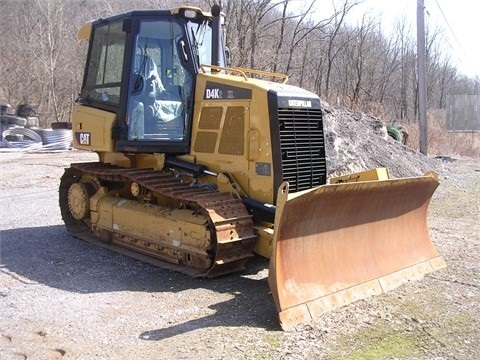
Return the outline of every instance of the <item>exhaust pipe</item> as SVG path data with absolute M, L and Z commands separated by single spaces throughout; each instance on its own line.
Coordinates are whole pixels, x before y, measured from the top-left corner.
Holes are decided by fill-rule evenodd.
M 223 48 L 222 43 L 222 39 L 221 10 L 221 5 L 214 4 L 211 9 L 212 17 L 213 15 L 212 28 L 212 52 L 211 56 L 212 66 L 222 66 L 221 62 L 222 56 L 221 52 Z M 216 69 L 212 69 L 212 72 L 220 72 Z

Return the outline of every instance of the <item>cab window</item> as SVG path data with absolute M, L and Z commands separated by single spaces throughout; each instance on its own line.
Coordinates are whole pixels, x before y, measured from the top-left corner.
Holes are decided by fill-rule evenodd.
M 191 97 L 193 89 L 193 78 L 191 74 L 184 66 L 182 60 L 182 44 L 184 44 L 184 33 L 178 23 L 166 19 L 164 20 L 146 20 L 140 21 L 139 31 L 134 40 L 135 50 L 132 54 L 132 66 L 129 85 L 127 115 L 128 113 L 128 139 L 136 141 L 159 140 L 179 142 L 185 140 L 187 117 L 186 111 L 187 103 Z
M 122 21 L 117 21 L 94 29 L 93 41 L 89 60 L 87 64 L 85 84 L 82 93 L 82 98 L 90 102 L 97 102 L 103 104 L 115 106 L 119 106 L 120 100 L 120 94 L 125 48 L 126 34 L 122 30 Z

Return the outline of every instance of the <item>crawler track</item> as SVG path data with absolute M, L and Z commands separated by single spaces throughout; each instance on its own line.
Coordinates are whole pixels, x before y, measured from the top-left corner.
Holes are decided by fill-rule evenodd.
M 240 199 L 235 199 L 231 194 L 214 191 L 184 183 L 170 172 L 146 169 L 123 168 L 99 162 L 93 163 L 77 163 L 66 169 L 61 181 L 59 192 L 60 206 L 63 219 L 69 232 L 76 237 L 89 242 L 97 244 L 158 266 L 194 276 L 203 276 L 214 277 L 243 269 L 246 261 L 251 257 L 256 238 L 251 217 L 246 210 Z M 212 247 L 211 259 L 213 265 L 207 269 L 192 268 L 178 262 L 167 262 L 160 252 L 155 251 L 155 246 L 151 246 L 145 239 L 136 239 L 130 236 L 126 237 L 112 229 L 102 229 L 103 232 L 108 231 L 108 236 L 101 236 L 113 241 L 103 241 L 94 235 L 95 225 L 87 218 L 80 220 L 75 219 L 70 212 L 68 204 L 68 192 L 71 185 L 78 182 L 86 175 L 96 179 L 103 184 L 109 184 L 124 185 L 132 183 L 138 184 L 142 189 L 159 195 L 178 208 L 187 208 L 208 215 Z

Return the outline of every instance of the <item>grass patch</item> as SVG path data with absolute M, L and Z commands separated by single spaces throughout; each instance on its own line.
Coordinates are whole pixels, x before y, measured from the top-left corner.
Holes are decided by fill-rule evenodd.
M 453 326 L 461 326 L 468 325 L 472 324 L 473 320 L 471 316 L 467 314 L 455 314 L 447 317 L 447 321 L 448 325 Z
M 387 332 L 387 333 L 373 329 L 365 332 L 360 333 L 355 336 L 355 343 L 358 343 L 361 348 L 357 349 L 341 358 L 345 360 L 370 359 L 390 359 L 393 357 L 407 358 L 417 353 L 420 346 L 418 339 L 412 334 L 408 334 L 397 332 Z
M 367 360 L 425 358 L 426 354 L 434 354 L 437 348 L 444 352 L 452 352 L 461 349 L 466 352 L 478 345 L 478 341 L 472 336 L 478 323 L 471 314 L 460 309 L 451 309 L 447 313 L 447 305 L 441 295 L 425 290 L 415 300 L 405 299 L 397 303 L 394 298 L 390 298 L 389 303 L 394 307 L 390 312 L 396 315 L 385 321 L 379 318 L 370 323 L 367 328 L 363 328 L 352 334 L 342 336 L 338 340 L 338 347 L 339 351 L 325 358 L 331 360 Z

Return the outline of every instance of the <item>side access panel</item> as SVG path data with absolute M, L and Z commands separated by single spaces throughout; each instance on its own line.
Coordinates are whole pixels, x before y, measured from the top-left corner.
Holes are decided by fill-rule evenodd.
M 106 152 L 114 152 L 114 141 L 112 138 L 112 131 L 113 125 L 116 120 L 116 114 L 90 107 L 81 105 L 75 105 L 72 116 L 72 122 L 73 144 L 76 149 Z
M 422 278 L 424 274 L 443 268 L 446 264 L 433 245 L 429 236 L 427 226 L 427 213 L 430 200 L 439 182 L 434 175 L 423 177 L 326 185 L 305 192 L 288 195 L 288 183 L 283 183 L 279 190 L 275 223 L 274 248 L 270 264 L 269 283 L 279 315 L 281 326 L 285 330 L 318 317 L 322 314 L 333 309 L 373 295 L 388 291 L 406 282 Z

